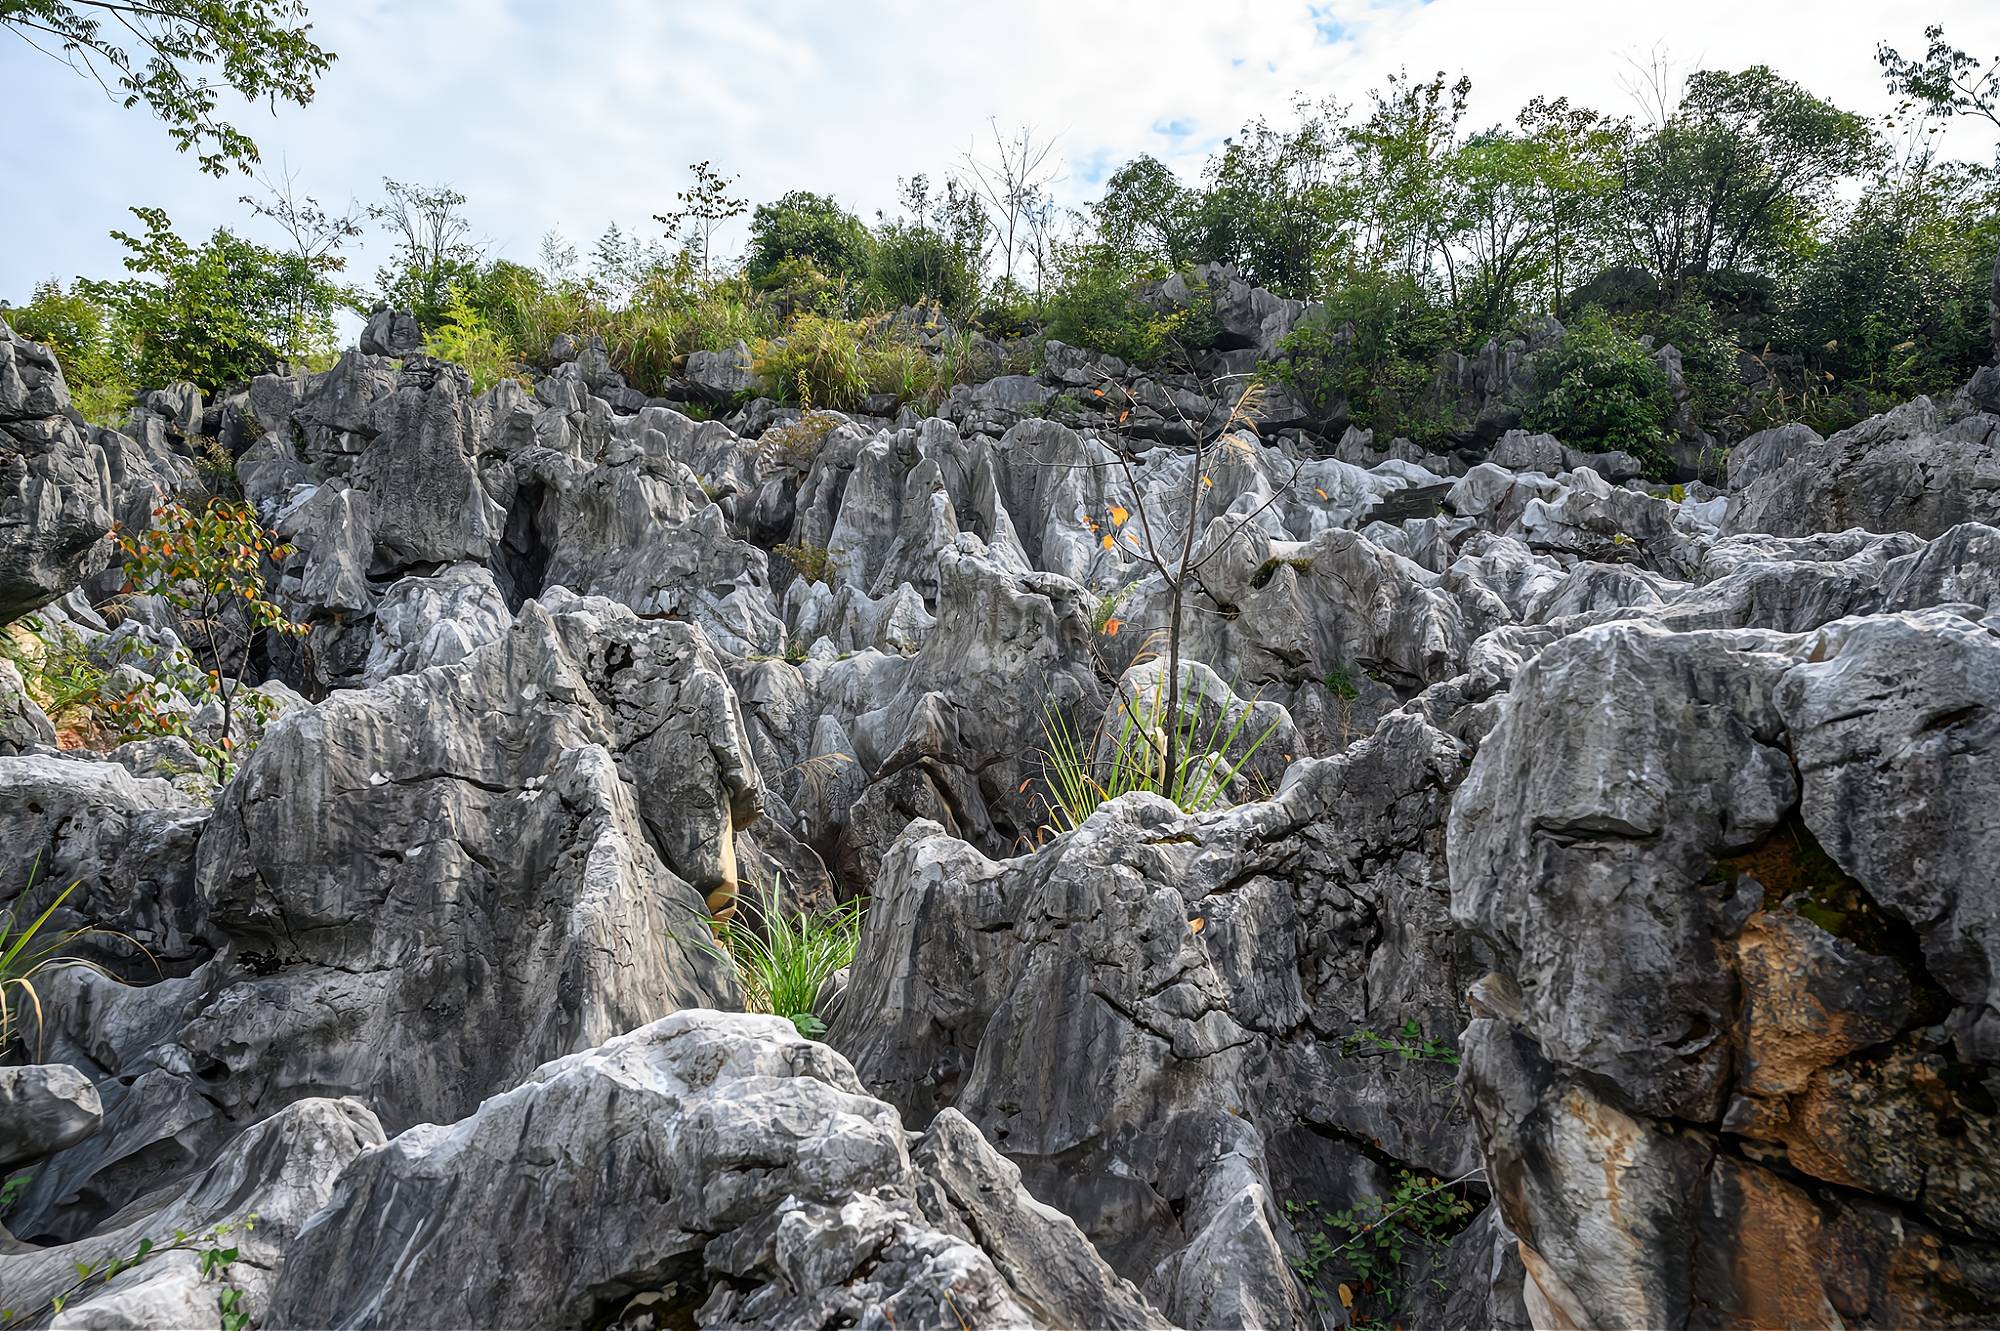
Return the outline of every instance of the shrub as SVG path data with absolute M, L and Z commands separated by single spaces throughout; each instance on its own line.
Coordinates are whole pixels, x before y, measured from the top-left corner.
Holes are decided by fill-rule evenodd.
M 1177 344 L 1197 346 L 1213 340 L 1213 314 L 1202 299 L 1180 308 L 1160 309 L 1141 300 L 1143 288 L 1166 274 L 1134 261 L 1113 247 L 1100 241 L 1086 241 L 1057 250 L 1055 285 L 1047 300 L 1045 331 L 1052 338 L 1094 351 L 1110 354 L 1138 366 L 1152 365 Z
M 833 198 L 807 191 L 790 191 L 774 202 L 757 206 L 752 215 L 744 273 L 754 285 L 769 289 L 786 285 L 781 275 L 789 264 L 795 273 L 808 268 L 828 285 L 844 288 L 858 283 L 868 275 L 876 250 L 875 238 L 860 219 L 842 209 Z
M 1056 711 L 1048 712 L 1044 725 L 1043 771 L 1050 790 L 1049 811 L 1060 832 L 1075 829 L 1105 802 L 1134 791 L 1149 791 L 1166 797 L 1188 813 L 1221 807 L 1228 791 L 1278 724 L 1275 720 L 1232 762 L 1226 756 L 1243 735 L 1252 711 L 1247 705 L 1236 707 L 1233 721 L 1225 709 L 1204 729 L 1199 705 L 1183 705 L 1172 723 L 1179 741 L 1173 770 L 1166 768 L 1165 741 L 1157 718 L 1165 708 L 1157 687 L 1150 700 L 1134 699 L 1120 706 L 1108 764 L 1097 761 L 1092 752 L 1102 744 L 1085 742 Z M 1100 723 L 1098 741 L 1107 733 Z
M 87 420 L 113 425 L 125 414 L 134 396 L 131 374 L 131 347 L 109 308 L 86 293 L 80 284 L 66 291 L 60 282 L 49 280 L 36 285 L 28 305 L 0 310 L 17 335 L 50 346 L 61 366 L 73 405 Z
M 754 366 L 776 394 L 784 395 L 787 389 L 794 390 L 800 403 L 814 403 L 837 409 L 857 409 L 871 390 L 861 344 L 866 328 L 859 322 L 812 314 L 798 316 L 786 329 L 783 338 L 766 342 L 759 350 Z
M 265 563 L 282 561 L 291 553 L 263 526 L 248 503 L 213 498 L 197 512 L 176 499 L 154 508 L 152 528 L 118 536 L 127 576 L 140 593 L 161 596 L 195 627 L 194 640 L 206 645 L 205 673 L 171 681 L 176 688 L 192 697 L 209 692 L 221 703 L 222 723 L 218 744 L 208 756 L 220 781 L 230 775 L 231 721 L 252 647 L 263 632 L 302 636 L 307 627 L 291 620 L 263 591 Z M 223 646 L 233 630 L 239 638 L 234 675 L 227 670 Z M 252 707 L 263 708 L 265 695 L 252 693 Z
M 791 912 L 782 909 L 780 884 L 776 882 L 753 900 L 754 923 L 735 917 L 717 922 L 718 951 L 734 962 L 745 989 L 747 1010 L 766 1012 L 789 1019 L 802 1036 L 815 1039 L 827 1029 L 824 1014 L 817 1010 L 820 995 L 830 976 L 851 964 L 859 942 L 862 904 L 860 899 L 829 907 Z
M 830 552 L 824 547 L 799 544 L 779 544 L 774 549 L 774 553 L 786 561 L 798 576 L 807 582 L 826 583 L 830 557 Z
M 115 283 L 80 282 L 81 292 L 109 309 L 134 346 L 131 382 L 151 387 L 186 380 L 210 393 L 275 368 L 283 357 L 325 351 L 333 346 L 333 312 L 349 304 L 348 294 L 296 256 L 277 253 L 218 228 L 200 247 L 177 236 L 167 215 L 158 208 L 134 208 L 145 234 L 112 233 L 129 251 L 124 265 L 139 277 Z
M 1403 434 L 1426 444 L 1448 435 L 1452 422 L 1425 408 L 1424 399 L 1433 386 L 1437 356 L 1449 347 L 1450 315 L 1406 275 L 1370 270 L 1334 290 L 1319 311 L 1300 322 L 1281 343 L 1282 357 L 1264 372 L 1290 388 L 1326 420 L 1341 414 L 1386 436 Z
M 442 319 L 425 338 L 426 353 L 459 365 L 468 372 L 474 393 L 484 392 L 501 379 L 512 376 L 518 370 L 515 349 L 489 324 L 479 310 L 470 304 L 464 289 L 454 288 Z
M 1600 309 L 1586 308 L 1559 342 L 1531 357 L 1530 364 L 1538 388 L 1523 418 L 1529 428 L 1554 434 L 1565 443 L 1586 451 L 1626 450 L 1656 468 L 1664 463 L 1665 426 L 1673 408 L 1664 373 L 1639 341 L 1621 330 Z
M 926 177 L 919 175 L 902 183 L 906 219 L 886 221 L 880 226 L 869 281 L 877 298 L 892 307 L 935 302 L 947 317 L 960 318 L 975 310 L 981 293 L 988 219 L 979 201 L 956 181 L 947 181 L 943 194 L 932 196 Z

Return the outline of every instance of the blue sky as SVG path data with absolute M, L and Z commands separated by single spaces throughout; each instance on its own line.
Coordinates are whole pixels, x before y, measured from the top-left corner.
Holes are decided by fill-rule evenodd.
M 1003 5 L 886 0 L 695 3 L 670 0 L 314 0 L 316 34 L 340 56 L 310 108 L 235 108 L 271 163 L 295 171 L 300 188 L 331 202 L 377 197 L 382 177 L 454 184 L 468 195 L 477 234 L 498 254 L 531 261 L 543 232 L 558 227 L 581 249 L 610 221 L 648 233 L 697 159 L 741 175 L 739 192 L 756 201 L 796 187 L 831 192 L 865 216 L 893 206 L 898 175 L 946 172 L 991 116 L 1056 135 L 1070 168 L 1059 193 L 1078 204 L 1124 159 L 1151 151 L 1193 178 L 1207 150 L 1255 114 L 1282 119 L 1296 91 L 1358 101 L 1390 71 L 1469 73 L 1475 123 L 1508 120 L 1529 96 L 1561 93 L 1611 111 L 1632 109 L 1622 80 L 1659 45 L 1681 66 L 1768 64 L 1854 109 L 1877 113 L 1888 106 L 1872 54 L 1877 39 L 1919 49 L 1925 22 L 1940 21 L 1959 44 L 2000 55 L 2000 6 L 1989 0 L 1931 0 L 1919 9 L 1848 0 L 1803 5 L 1704 0 L 1661 6 L 1589 0 L 1205 0 L 1013 0 Z M 249 182 L 204 178 L 144 112 L 121 110 L 88 81 L 0 32 L 0 87 L 7 89 L 13 130 L 0 138 L 0 299 L 22 300 L 38 278 L 116 275 L 121 251 L 107 236 L 134 203 L 161 205 L 190 236 L 224 223 L 260 235 L 237 200 Z M 1954 148 L 1986 157 L 1992 140 L 1968 124 L 1953 131 Z M 366 276 L 382 247 L 372 236 L 354 266 Z

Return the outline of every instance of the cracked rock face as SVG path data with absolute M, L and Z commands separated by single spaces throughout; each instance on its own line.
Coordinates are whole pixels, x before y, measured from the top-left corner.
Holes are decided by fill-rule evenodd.
M 732 828 L 755 784 L 729 690 L 698 635 L 680 625 L 644 625 L 616 606 L 578 599 L 556 617 L 532 603 L 505 636 L 457 664 L 403 676 L 282 717 L 220 799 L 199 846 L 198 894 L 221 953 L 187 978 L 130 990 L 85 971 L 58 978 L 61 1046 L 116 1086 L 102 1134 L 38 1174 L 15 1223 L 64 1236 L 211 1155 L 231 1133 L 291 1100 L 335 1091 L 361 1097 L 392 1127 L 458 1117 L 554 1055 L 588 1047 L 679 1007 L 740 1001 L 731 969 L 707 946 L 703 891 L 724 891 Z
M 1015 1172 L 962 1117 L 946 1115 L 912 1141 L 890 1105 L 870 1097 L 845 1060 L 778 1019 L 689 1010 L 539 1069 L 456 1124 L 414 1127 L 351 1165 L 289 1254 L 266 1321 L 272 1326 L 531 1326 L 682 1324 L 783 1328 L 807 1325 L 940 1326 L 945 1324 L 1151 1328 L 1167 1324 L 1106 1266 L 1072 1223 L 1027 1196 Z
M 1500 1211 L 1519 1242 L 1538 1324 L 1677 1326 L 1738 1321 L 1766 1324 L 1976 1325 L 1999 1296 L 2000 1216 L 1989 1202 L 2000 1182 L 1992 874 L 2000 803 L 2000 627 L 1939 611 L 1840 620 L 1810 634 L 1667 633 L 1639 624 L 1606 624 L 1553 645 L 1525 670 L 1451 811 L 1452 914 L 1495 946 L 1496 971 L 1481 981 L 1465 1043 L 1466 1080 Z
M 1031 1188 L 1081 1223 L 1108 1258 L 1174 1318 L 1190 1325 L 1291 1325 L 1306 1314 L 1286 1260 L 1294 1242 L 1283 1205 L 1381 1182 L 1399 1165 L 1449 1177 L 1469 1172 L 1475 1159 L 1448 1063 L 1383 1059 L 1364 1031 L 1455 1031 L 1462 1022 L 1460 987 L 1478 970 L 1449 929 L 1440 831 L 1444 810 L 1464 765 L 1455 742 L 1405 714 L 1339 757 L 1296 765 L 1273 801 L 1191 818 L 1156 797 L 1135 794 L 1106 805 L 1076 832 L 1019 859 L 995 862 L 923 823 L 904 835 L 884 863 L 834 1041 L 914 1125 L 956 1109 L 1020 1165 Z
M 1505 408 L 1547 326 L 1444 368 L 1488 459 L 1349 432 L 1336 445 L 1317 407 L 1278 393 L 1217 451 L 1189 515 L 1178 443 L 1232 420 L 1194 370 L 1047 346 L 1037 377 L 1004 373 L 1018 347 L 971 342 L 983 381 L 959 386 L 932 419 L 872 400 L 869 416 L 782 409 L 755 390 L 747 349 L 695 358 L 666 392 L 734 407 L 722 421 L 625 385 L 602 344 L 563 338 L 531 393 L 513 379 L 474 394 L 381 311 L 358 349 L 323 374 L 268 375 L 209 404 L 186 385 L 147 394 L 121 430 L 81 429 L 40 347 L 0 338 L 0 598 L 41 607 L 0 667 L 0 909 L 36 911 L 77 884 L 51 922 L 103 967 L 42 975 L 43 1084 L 0 1146 L 38 1155 L 0 1235 L 0 1283 L 71 1326 L 219 1325 L 223 1289 L 243 1291 L 257 1325 L 1420 1327 L 1991 1324 L 2000 1305 L 2000 520 L 1992 499 L 1993 374 L 1828 438 L 1784 427 L 1742 442 L 1726 490 L 1648 485 L 1620 458 L 1510 430 Z M 122 597 L 103 527 L 192 478 L 196 430 L 216 432 L 248 498 L 293 545 L 269 592 L 311 628 L 244 659 L 247 685 L 282 703 L 225 783 L 180 740 L 95 741 L 35 672 L 57 641 L 142 684 L 146 645 L 193 631 L 157 598 Z M 1265 742 L 1211 811 L 1133 795 L 1058 836 L 1049 824 L 1051 728 L 1070 727 L 1102 764 L 1173 617 L 1168 581 L 1138 547 L 1187 541 L 1183 694 L 1225 757 Z M 792 904 L 868 898 L 825 1045 L 748 1016 L 711 929 L 741 885 Z M 1201 372 L 1248 373 L 1306 313 L 1220 269 L 1161 284 L 1164 303 L 1207 301 L 1223 331 Z M 275 1216 L 220 1282 L 171 1250 L 48 1312 L 75 1262 L 105 1261 L 161 1228 L 227 1225 L 249 1209 Z M 1385 1233 L 1380 1198 L 1449 1201 L 1370 1271 L 1350 1240 Z

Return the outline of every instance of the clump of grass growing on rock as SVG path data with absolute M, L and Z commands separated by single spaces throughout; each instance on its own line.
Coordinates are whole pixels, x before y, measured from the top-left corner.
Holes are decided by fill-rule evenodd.
M 747 1009 L 786 1017 L 806 1038 L 817 1038 L 827 1030 L 826 1014 L 817 1010 L 821 994 L 829 978 L 852 963 L 859 942 L 862 904 L 859 899 L 833 906 L 789 912 L 783 908 L 781 886 L 776 880 L 751 900 L 750 910 L 716 923 L 717 948 L 734 963 L 744 988 Z
M 1084 740 L 1056 711 L 1045 716 L 1042 764 L 1051 792 L 1048 810 L 1059 832 L 1076 828 L 1105 802 L 1136 790 L 1163 795 L 1189 814 L 1225 806 L 1229 790 L 1279 724 L 1275 720 L 1233 760 L 1228 756 L 1246 730 L 1252 710 L 1247 704 L 1222 711 L 1204 726 L 1200 706 L 1182 706 L 1170 723 L 1177 743 L 1170 746 L 1161 718 L 1165 709 L 1157 687 L 1149 699 L 1131 699 L 1120 706 L 1107 760 L 1095 757 L 1107 731 L 1101 722 L 1096 742 Z M 1170 765 L 1166 754 L 1176 754 Z

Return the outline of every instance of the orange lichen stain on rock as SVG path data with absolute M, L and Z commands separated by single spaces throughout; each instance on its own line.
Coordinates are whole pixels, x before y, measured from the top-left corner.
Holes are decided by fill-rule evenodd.
M 1823 1289 L 1813 1257 L 1821 1241 L 1822 1224 L 1818 1208 L 1807 1195 L 1770 1172 L 1719 1157 L 1711 1184 L 1724 1216 L 1733 1212 L 1734 1225 L 1725 1239 L 1731 1250 L 1732 1293 L 1736 1296 L 1732 1326 L 1780 1331 L 1804 1328 L 1840 1328 L 1844 1324 Z
M 1746 1001 L 1736 1030 L 1744 1062 L 1738 1080 L 1743 1091 L 1759 1097 L 1787 1096 L 1804 1090 L 1815 1071 L 1834 1063 L 1880 1035 L 1856 1039 L 1847 1013 L 1828 1010 L 1811 992 L 1813 956 L 1797 932 L 1798 921 L 1759 912 L 1752 916 L 1736 940 L 1736 967 Z
M 1523 1287 L 1523 1304 L 1535 1331 L 1589 1331 L 1595 1324 L 1563 1280 L 1526 1241 L 1517 1240 L 1517 1249 L 1527 1277 Z

